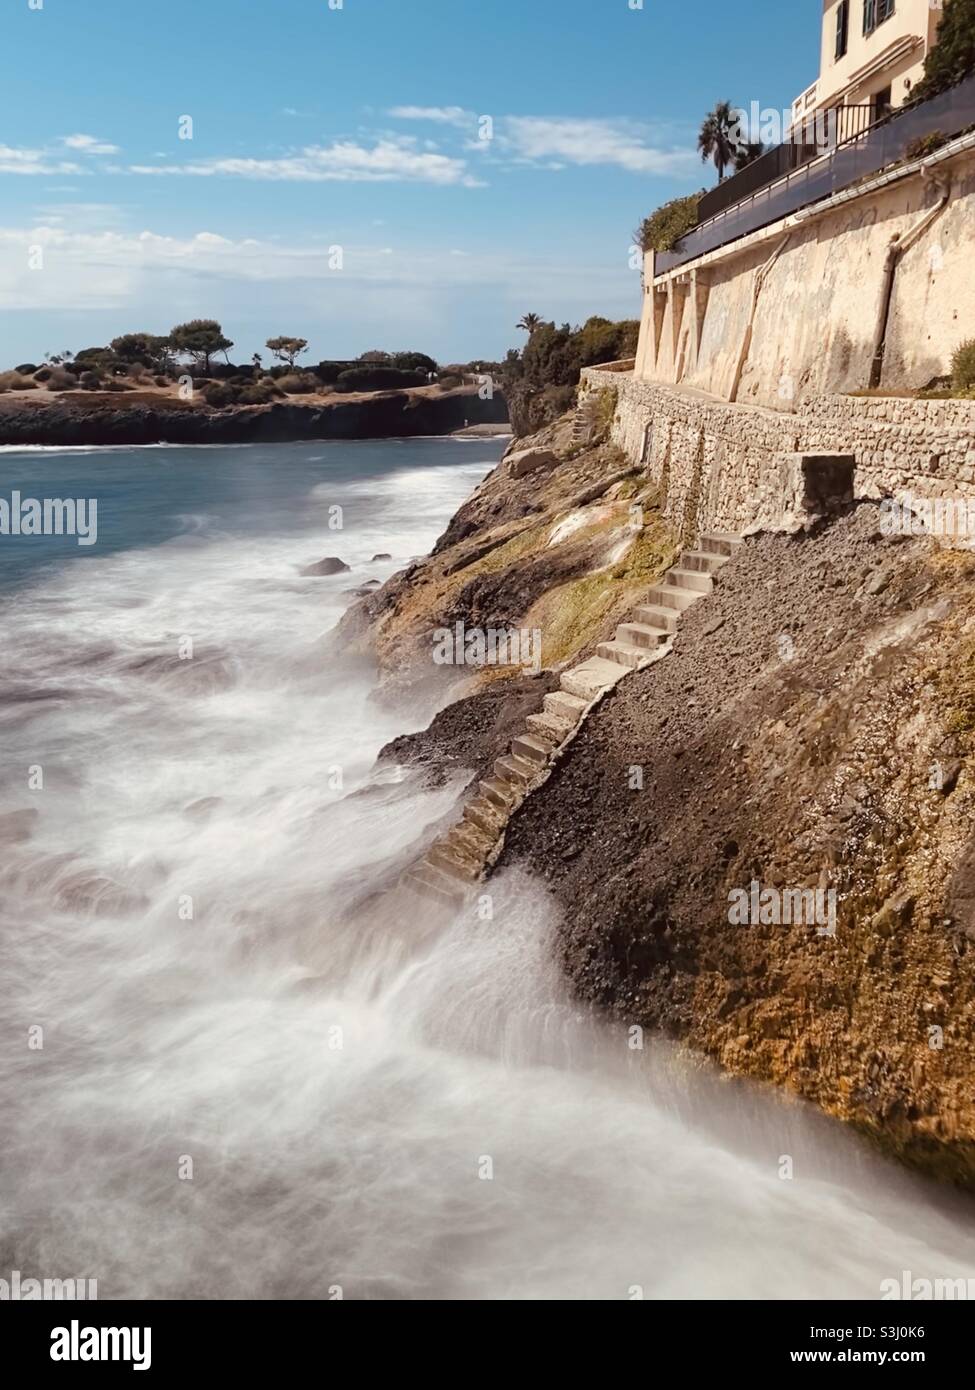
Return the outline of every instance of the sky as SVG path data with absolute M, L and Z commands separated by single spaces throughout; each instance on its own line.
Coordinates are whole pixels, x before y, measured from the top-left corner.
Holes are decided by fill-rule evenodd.
M 640 282 L 632 235 L 642 218 L 665 200 L 714 184 L 716 174 L 694 151 L 699 121 L 718 100 L 782 110 L 817 77 L 821 0 L 674 3 L 658 0 L 158 0 L 0 0 L 0 366 L 41 360 L 46 353 L 100 345 L 126 330 L 162 333 L 189 317 L 218 318 L 243 362 L 277 333 L 308 338 L 308 360 L 353 357 L 371 348 L 426 351 L 443 363 L 497 357 L 524 339 L 514 325 L 529 310 L 559 322 L 639 316 Z

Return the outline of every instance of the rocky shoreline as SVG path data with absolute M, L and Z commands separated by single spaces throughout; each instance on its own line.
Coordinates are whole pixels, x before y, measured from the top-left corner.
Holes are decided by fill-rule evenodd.
M 508 823 L 498 868 L 524 868 L 546 885 L 562 912 L 558 942 L 564 968 L 580 1001 L 684 1045 L 733 1074 L 776 1085 L 857 1129 L 885 1153 L 942 1180 L 975 1191 L 975 1118 L 971 1038 L 975 1022 L 975 615 L 970 594 L 975 558 L 916 538 L 886 537 L 876 504 L 864 501 L 808 536 L 752 535 L 707 601 L 686 616 L 668 660 L 634 675 L 601 703 L 539 794 L 529 797 Z M 486 673 L 482 688 L 443 709 L 425 732 L 397 740 L 382 752 L 434 782 L 462 769 L 481 775 L 504 750 L 515 723 L 539 709 L 560 668 L 591 653 L 670 558 L 660 496 L 605 441 L 579 447 L 567 418 L 528 441 L 520 440 L 454 517 L 432 552 L 351 609 L 336 637 L 377 658 L 386 688 L 402 693 L 422 678 L 431 629 L 443 625 L 538 627 L 543 633 L 543 671 L 533 679 Z M 835 939 L 802 927 L 736 926 L 727 914 L 732 893 L 754 883 L 834 890 L 838 923 Z M 621 549 L 627 516 L 640 508 L 643 529 Z
M 325 403 L 278 403 L 268 406 L 216 409 L 167 397 L 71 396 L 39 401 L 26 397 L 0 399 L 0 446 L 102 446 L 106 445 L 279 443 L 306 440 L 356 440 L 444 435 L 482 425 L 498 425 L 507 422 L 507 407 L 501 395 L 485 401 L 471 388 L 434 396 L 404 392 L 385 392 Z

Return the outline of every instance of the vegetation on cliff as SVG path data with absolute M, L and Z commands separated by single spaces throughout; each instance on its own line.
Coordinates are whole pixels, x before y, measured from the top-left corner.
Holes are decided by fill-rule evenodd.
M 608 439 L 612 410 L 594 413 L 595 435 L 581 445 L 574 436 L 571 417 L 564 417 L 516 446 L 518 455 L 530 449 L 539 462 L 522 474 L 505 458 L 459 511 L 431 554 L 352 608 L 341 626 L 341 641 L 376 654 L 388 693 L 428 682 L 472 678 L 476 686 L 515 677 L 511 669 L 447 670 L 431 663 L 432 632 L 462 621 L 468 628 L 515 627 L 541 631 L 543 664 L 553 667 L 589 652 L 610 636 L 638 596 L 671 562 L 676 542 L 660 513 L 656 492 Z
M 529 341 L 522 350 L 510 349 L 501 367 L 501 381 L 515 432 L 519 436 L 531 434 L 553 422 L 573 404 L 582 368 L 635 356 L 639 332 L 638 320 L 613 321 L 594 315 L 581 327 L 572 328 L 568 323 L 537 322 L 529 328 Z M 529 315 L 523 321 L 538 319 L 536 315 Z
M 663 252 L 672 250 L 686 233 L 698 223 L 698 210 L 701 192 L 669 201 L 661 206 L 644 219 L 634 234 L 634 239 L 644 252 L 651 250 Z

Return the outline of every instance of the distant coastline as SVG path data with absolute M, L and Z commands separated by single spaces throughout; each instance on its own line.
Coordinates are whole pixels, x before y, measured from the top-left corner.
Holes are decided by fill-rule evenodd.
M 201 403 L 185 403 L 168 396 L 149 393 L 88 396 L 70 395 L 39 399 L 28 393 L 0 396 L 0 445 L 64 445 L 216 444 L 286 442 L 321 439 L 356 440 L 448 435 L 459 432 L 480 433 L 482 427 L 504 427 L 509 419 L 506 402 L 500 394 L 484 400 L 475 388 L 464 388 L 436 395 L 421 391 L 378 392 L 307 404 L 290 401 L 260 406 L 231 406 L 216 410 Z

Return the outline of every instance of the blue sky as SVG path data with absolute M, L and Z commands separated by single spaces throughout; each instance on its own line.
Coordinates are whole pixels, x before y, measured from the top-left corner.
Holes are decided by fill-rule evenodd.
M 719 99 L 782 109 L 817 76 L 820 0 L 749 0 L 744 6 L 628 0 L 340 0 L 250 0 L 0 0 L 0 365 L 97 344 L 129 329 L 162 332 L 188 317 L 220 317 L 241 361 L 277 332 L 308 337 L 311 358 L 348 357 L 372 347 L 425 349 L 442 361 L 497 356 L 522 338 L 513 325 L 525 310 L 564 322 L 639 314 L 639 276 L 628 264 L 632 230 L 659 202 L 715 181 L 693 151 L 699 119 Z M 192 139 L 180 139 L 181 117 L 192 119 Z

